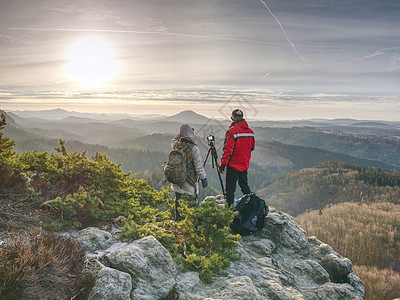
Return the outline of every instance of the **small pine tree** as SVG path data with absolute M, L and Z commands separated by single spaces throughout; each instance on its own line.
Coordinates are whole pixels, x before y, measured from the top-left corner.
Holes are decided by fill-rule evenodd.
M 15 192 L 19 191 L 25 187 L 25 181 L 19 173 L 15 171 L 15 163 L 16 153 L 13 149 L 15 142 L 7 137 L 3 137 L 3 130 L 7 123 L 6 120 L 6 116 L 3 114 L 1 114 L 0 119 L 0 175 L 0 193 L 8 193 L 13 190 Z
M 6 116 L 3 114 L 1 114 L 0 118 L 0 166 L 1 166 L 5 163 L 7 159 L 14 155 L 13 148 L 15 144 L 15 142 L 7 137 L 3 137 L 3 130 L 6 124 L 7 124 L 6 120 Z

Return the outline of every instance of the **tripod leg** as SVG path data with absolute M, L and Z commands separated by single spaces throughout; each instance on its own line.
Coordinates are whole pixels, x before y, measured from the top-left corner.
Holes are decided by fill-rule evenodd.
M 209 149 L 206 156 L 205 161 L 204 159 L 203 167 L 205 167 L 208 157 L 211 151 L 211 148 L 209 148 Z
M 217 157 L 218 159 L 217 153 L 215 148 L 213 148 L 212 151 L 213 163 L 214 161 L 217 167 L 217 171 L 219 179 L 221 186 L 222 191 L 224 198 L 226 198 L 225 191 L 221 175 L 220 170 L 219 172 Z

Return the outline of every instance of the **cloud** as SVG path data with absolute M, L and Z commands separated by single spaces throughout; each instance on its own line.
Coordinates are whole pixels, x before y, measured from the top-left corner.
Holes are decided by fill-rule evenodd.
M 398 21 L 399 5 L 391 1 L 366 1 L 301 0 L 297 1 L 281 0 L 250 1 L 228 0 L 212 1 L 176 0 L 172 1 L 102 0 L 67 1 L 34 0 L 30 1 L 4 1 L 0 3 L 0 44 L 0 63 L 2 71 L 8 73 L 0 78 L 0 87 L 16 86 L 20 88 L 40 91 L 50 86 L 61 91 L 80 91 L 80 86 L 68 83 L 62 69 L 62 59 L 67 48 L 79 38 L 95 35 L 106 39 L 112 44 L 123 63 L 121 75 L 104 87 L 111 90 L 128 91 L 132 89 L 155 90 L 199 89 L 205 87 L 212 89 L 228 89 L 233 91 L 258 90 L 269 92 L 304 95 L 302 93 L 400 94 L 397 80 L 399 63 L 397 42 L 399 38 Z M 299 57 L 304 54 L 307 59 L 307 65 Z
M 14 36 L 4 34 L 0 34 L 0 43 L 5 44 L 9 44 L 13 45 L 21 43 L 23 40 Z
M 281 103 L 315 103 L 316 101 L 329 103 L 334 102 L 338 103 L 343 102 L 375 103 L 379 100 L 396 103 L 400 101 L 400 95 L 388 96 L 363 96 L 319 93 L 300 95 L 270 93 L 254 90 L 233 91 L 229 90 L 217 89 L 212 91 L 206 90 L 193 91 L 189 90 L 152 90 L 100 91 L 60 92 L 51 90 L 31 91 L 13 90 L 1 89 L 0 96 L 9 99 L 32 99 L 32 101 L 39 101 L 45 99 L 55 99 L 75 100 L 88 99 L 122 101 L 158 101 L 194 103 L 225 103 L 234 99 L 238 102 L 243 101 L 243 104 L 247 103 L 253 105 L 280 102 Z
M 44 9 L 53 15 L 53 18 L 58 19 L 62 19 L 66 17 L 71 18 L 71 17 L 77 21 L 93 23 L 96 22 L 100 23 L 103 22 L 107 22 L 114 23 L 118 25 L 127 26 L 131 24 L 125 20 L 122 20 L 120 15 L 116 11 L 112 9 L 110 5 L 104 5 L 97 1 L 72 1 L 74 0 L 62 3 L 51 1 L 44 5 Z
M 264 120 L 325 118 L 345 118 L 349 117 L 357 119 L 398 120 L 398 113 L 400 113 L 400 96 L 368 96 L 331 95 L 323 94 L 308 95 L 272 94 L 254 90 L 240 91 L 218 90 L 210 91 L 160 90 L 100 91 L 94 92 L 88 91 L 65 93 L 48 90 L 36 91 L 9 90 L 3 89 L 0 93 L 0 107 L 7 110 L 26 109 L 41 110 L 39 109 L 62 108 L 77 111 L 131 113 L 146 113 L 171 114 L 186 109 L 191 109 L 216 118 L 220 118 L 228 114 L 233 108 L 240 107 L 245 111 L 248 118 Z

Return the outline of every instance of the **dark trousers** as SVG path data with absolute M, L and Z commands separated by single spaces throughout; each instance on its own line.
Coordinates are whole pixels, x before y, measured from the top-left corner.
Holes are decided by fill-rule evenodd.
M 184 219 L 179 212 L 179 206 L 180 208 L 179 201 L 182 198 L 183 194 L 175 192 L 175 220 L 178 222 L 182 221 Z M 193 197 L 195 201 L 198 201 L 197 195 L 194 195 Z
M 239 186 L 243 194 L 247 194 L 251 193 L 250 187 L 249 187 L 248 183 L 247 170 L 243 171 L 238 171 L 228 166 L 226 172 L 226 198 L 227 202 L 230 206 L 233 204 L 234 200 L 234 196 L 237 182 L 239 183 Z
M 184 219 L 180 216 L 179 210 L 178 212 L 179 205 L 179 201 L 182 197 L 183 194 L 175 192 L 175 220 L 178 222 Z

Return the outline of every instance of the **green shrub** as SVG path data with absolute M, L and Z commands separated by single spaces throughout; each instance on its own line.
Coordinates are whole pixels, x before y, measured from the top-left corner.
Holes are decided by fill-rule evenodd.
M 62 214 L 62 221 L 68 220 L 75 221 L 79 224 L 84 226 L 88 226 L 94 222 L 98 220 L 102 220 L 104 218 L 105 212 L 102 208 L 102 202 L 98 198 L 91 196 L 82 188 L 77 192 L 73 194 L 69 194 L 63 199 L 59 197 L 53 200 L 47 202 L 47 205 L 53 209 L 60 211 Z
M 0 298 L 3 299 L 69 299 L 80 294 L 83 287 L 88 285 L 91 279 L 86 269 L 86 262 L 85 251 L 78 247 L 72 239 L 38 231 L 32 231 L 23 233 L 14 234 L 10 236 L 12 243 L 0 248 L 0 279 L 1 285 Z
M 80 226 L 91 226 L 102 221 L 120 216 L 134 216 L 135 222 L 142 223 L 141 218 L 145 219 L 143 207 L 148 207 L 155 209 L 167 201 L 170 195 L 169 189 L 162 189 L 158 191 L 150 187 L 145 180 L 137 179 L 130 174 L 122 171 L 121 166 L 112 162 L 103 154 L 97 153 L 90 159 L 84 153 L 68 153 L 64 142 L 60 140 L 60 146 L 56 150 L 60 153 L 40 153 L 36 151 L 24 153 L 14 159 L 14 167 L 17 173 L 22 173 L 29 178 L 29 194 L 40 195 L 40 198 L 34 197 L 42 200 L 42 207 L 49 209 L 57 214 L 65 226 L 70 226 L 74 224 Z
M 234 235 L 229 232 L 229 226 L 235 214 L 232 210 L 226 207 L 221 207 L 212 201 L 205 202 L 198 206 L 192 198 L 185 195 L 180 201 L 180 213 L 185 219 L 180 222 L 173 221 L 174 217 L 171 210 L 160 212 L 155 211 L 149 212 L 149 218 L 143 223 L 138 223 L 134 221 L 134 217 L 131 216 L 126 219 L 122 228 L 121 238 L 128 239 L 137 239 L 148 235 L 152 235 L 158 239 L 169 251 L 178 264 L 183 268 L 199 271 L 201 276 L 206 281 L 210 281 L 213 275 L 229 267 L 230 261 L 238 259 L 239 255 L 235 251 L 236 243 L 240 237 L 239 235 Z M 172 207 L 171 200 L 170 207 Z
M 235 252 L 235 246 L 240 236 L 231 234 L 229 228 L 235 214 L 229 207 L 222 207 L 213 201 L 208 201 L 203 203 L 199 206 L 190 207 L 185 205 L 184 201 L 181 201 L 182 211 L 182 215 L 186 217 L 183 221 L 178 223 L 178 239 L 175 241 L 178 246 L 174 254 L 177 259 L 183 262 L 182 266 L 190 269 L 199 271 L 202 278 L 206 281 L 211 280 L 214 273 L 218 273 L 230 266 L 230 260 L 238 260 L 240 256 Z
M 4 114 L 0 114 L 0 175 L 0 194 L 7 194 L 11 192 L 16 193 L 25 190 L 25 179 L 19 173 L 15 171 L 14 166 L 14 160 L 17 154 L 13 150 L 15 143 L 14 141 L 6 137 L 3 137 L 3 131 L 2 131 L 6 124 L 6 118 Z

